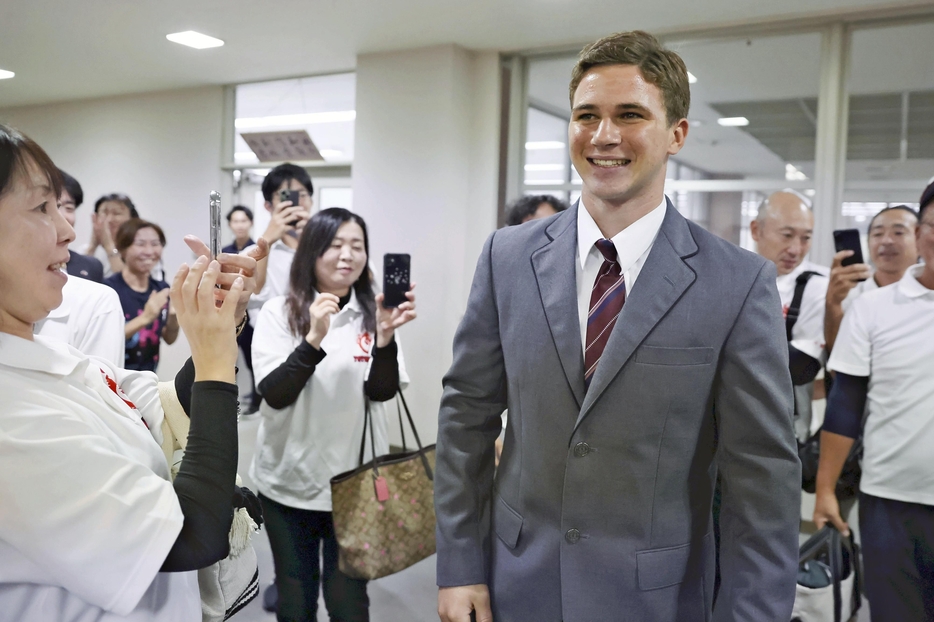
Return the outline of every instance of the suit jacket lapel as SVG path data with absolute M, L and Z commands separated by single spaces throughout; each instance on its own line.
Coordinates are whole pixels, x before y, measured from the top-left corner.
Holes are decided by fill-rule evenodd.
M 636 349 L 693 282 L 697 276 L 682 259 L 696 253 L 697 249 L 686 220 L 677 212 L 669 201 L 665 218 L 645 263 L 631 292 L 627 292 L 627 298 L 616 324 L 613 329 L 587 392 L 577 421 L 578 425 Z
M 579 408 L 584 400 L 583 363 L 577 296 L 575 261 L 577 261 L 577 212 L 576 207 L 567 210 L 545 229 L 551 242 L 532 253 L 531 259 L 547 322 L 565 374 Z

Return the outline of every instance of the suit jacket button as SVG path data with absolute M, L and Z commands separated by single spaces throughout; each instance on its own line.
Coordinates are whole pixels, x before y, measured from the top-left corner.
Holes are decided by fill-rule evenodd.
M 591 447 L 585 442 L 580 442 L 575 445 L 574 450 L 575 456 L 579 457 L 583 457 L 588 455 L 591 451 Z
M 567 542 L 570 544 L 576 544 L 580 539 L 581 535 L 578 529 L 569 529 L 566 533 L 565 537 Z

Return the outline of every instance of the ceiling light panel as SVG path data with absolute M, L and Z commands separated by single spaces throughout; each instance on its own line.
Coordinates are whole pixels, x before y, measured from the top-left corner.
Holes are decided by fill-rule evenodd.
M 166 35 L 167 40 L 197 49 L 204 49 L 224 46 L 224 41 L 195 31 L 186 31 Z
M 688 81 L 691 85 L 692 84 L 697 82 L 697 78 L 691 72 L 687 72 Z
M 11 71 L 0 69 L 0 80 L 13 78 L 15 75 L 15 73 Z
M 353 109 L 348 111 L 342 111 L 311 113 L 257 117 L 247 117 L 235 119 L 235 128 L 240 129 L 250 129 L 272 127 L 297 126 L 310 124 L 344 122 L 355 120 L 356 113 Z
M 717 120 L 717 122 L 720 126 L 729 127 L 743 127 L 749 125 L 749 120 L 745 117 L 722 117 Z

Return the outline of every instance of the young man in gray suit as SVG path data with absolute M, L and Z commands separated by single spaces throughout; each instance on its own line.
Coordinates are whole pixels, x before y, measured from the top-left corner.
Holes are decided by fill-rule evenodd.
M 550 218 L 499 230 L 489 237 L 480 257 L 466 312 L 455 338 L 453 365 L 446 376 L 439 418 L 436 483 L 439 613 L 443 622 L 586 622 L 620 620 L 671 622 L 714 621 L 787 622 L 794 600 L 800 501 L 800 470 L 792 426 L 792 387 L 774 264 L 721 240 L 681 217 L 663 194 L 668 158 L 681 150 L 688 132 L 689 87 L 684 62 L 645 32 L 610 35 L 584 49 L 571 77 L 570 155 L 584 183 L 579 205 Z M 714 604 L 715 551 L 710 503 L 718 468 L 722 484 L 720 567 L 723 580 Z M 508 407 L 509 419 L 501 461 L 494 480 L 494 442 L 500 430 L 500 414 Z

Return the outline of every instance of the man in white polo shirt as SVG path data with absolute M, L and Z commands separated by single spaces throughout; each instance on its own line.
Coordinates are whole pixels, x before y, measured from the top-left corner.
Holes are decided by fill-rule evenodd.
M 831 269 L 827 293 L 824 326 L 825 348 L 828 353 L 832 351 L 843 316 L 855 299 L 864 293 L 898 282 L 908 268 L 917 263 L 918 257 L 915 236 L 918 221 L 916 211 L 905 205 L 884 208 L 873 217 L 868 228 L 868 241 L 870 260 L 875 270 L 871 271 L 869 266 L 862 263 L 842 266 L 842 261 L 852 255 L 852 251 L 841 251 L 835 255 Z
M 837 373 L 830 396 L 822 434 L 814 521 L 819 528 L 829 521 L 845 533 L 849 529 L 841 516 L 834 489 L 845 460 L 858 434 L 867 399 L 869 412 L 865 422 L 859 518 L 865 564 L 866 590 L 872 609 L 884 615 L 886 620 L 934 620 L 934 417 L 934 200 L 921 207 L 915 241 L 925 263 L 908 269 L 899 283 L 863 294 L 855 300 L 844 317 L 828 367 Z
M 824 356 L 824 309 L 828 283 L 827 268 L 810 263 L 806 258 L 810 250 L 814 224 L 813 214 L 805 198 L 790 189 L 771 194 L 760 206 L 757 217 L 749 226 L 758 254 L 774 263 L 777 271 L 776 283 L 786 321 L 787 336 L 789 344 L 789 365 L 795 390 L 795 425 L 797 438 L 802 442 L 809 436 L 814 380 L 822 365 Z

